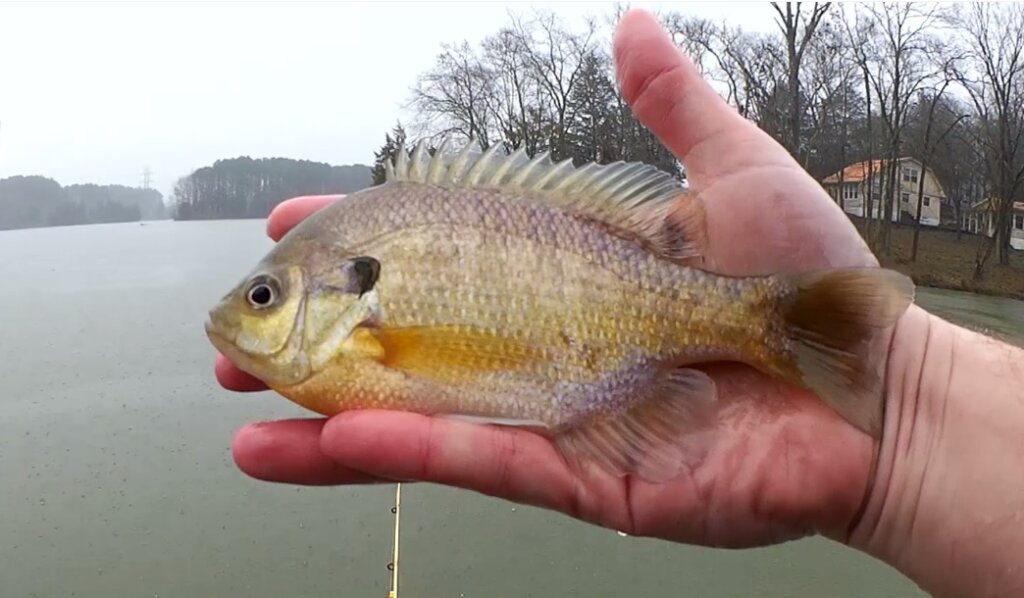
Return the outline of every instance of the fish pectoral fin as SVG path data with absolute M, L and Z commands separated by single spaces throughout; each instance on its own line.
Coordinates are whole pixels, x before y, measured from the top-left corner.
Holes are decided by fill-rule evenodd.
M 431 380 L 449 383 L 474 377 L 480 373 L 500 371 L 519 371 L 544 358 L 542 352 L 538 349 L 515 339 L 482 329 L 457 326 L 420 326 L 416 327 L 392 328 L 385 327 L 372 331 L 384 352 L 380 360 L 383 365 Z
M 708 426 L 717 404 L 717 391 L 714 382 L 706 373 L 693 369 L 683 368 L 666 371 L 648 390 L 646 397 L 620 413 L 600 415 L 578 427 L 563 432 L 553 439 L 556 449 L 574 470 L 583 471 L 587 461 L 591 461 L 614 475 L 635 475 L 655 484 L 673 479 L 687 460 L 694 437 L 687 436 Z

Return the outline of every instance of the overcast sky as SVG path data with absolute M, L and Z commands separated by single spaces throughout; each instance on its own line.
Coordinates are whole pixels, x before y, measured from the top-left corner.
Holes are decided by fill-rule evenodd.
M 140 184 L 144 167 L 152 168 L 154 186 L 167 195 L 176 179 L 218 159 L 240 156 L 309 159 L 333 164 L 370 163 L 385 134 L 403 114 L 402 108 L 417 75 L 431 66 L 442 43 L 466 39 L 473 43 L 507 23 L 508 12 L 547 8 L 574 20 L 585 14 L 608 15 L 612 2 L 382 2 L 270 2 L 116 2 L 0 3 L 0 178 L 17 174 L 50 176 L 60 183 Z M 773 12 L 767 2 L 636 2 L 632 5 L 697 14 L 753 30 L 773 29 Z

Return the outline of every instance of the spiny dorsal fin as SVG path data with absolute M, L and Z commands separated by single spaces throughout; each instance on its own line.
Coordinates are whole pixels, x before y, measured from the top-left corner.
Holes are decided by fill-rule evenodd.
M 529 198 L 539 199 L 566 210 L 604 223 L 614 229 L 644 242 L 660 254 L 676 260 L 698 256 L 704 215 L 696 201 L 681 198 L 687 189 L 668 173 L 645 163 L 620 161 L 603 165 L 592 162 L 580 167 L 574 166 L 571 159 L 555 163 L 547 151 L 532 158 L 521 148 L 508 155 L 498 143 L 482 153 L 474 140 L 452 155 L 446 152 L 452 143 L 447 136 L 431 156 L 423 139 L 415 144 L 411 156 L 401 145 L 394 160 L 385 163 L 386 180 L 466 188 L 496 189 L 522 193 Z M 671 211 L 676 211 L 676 218 L 667 219 Z

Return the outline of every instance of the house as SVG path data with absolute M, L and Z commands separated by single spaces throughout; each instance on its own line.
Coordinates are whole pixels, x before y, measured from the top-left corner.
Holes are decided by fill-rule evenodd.
M 964 231 L 976 234 L 983 234 L 990 237 L 994 236 L 995 222 L 992 198 L 988 198 L 972 204 L 969 210 L 964 213 Z M 1010 245 L 1015 249 L 1024 250 L 1024 201 L 1015 201 L 1011 217 L 1011 228 Z
M 921 225 L 937 226 L 941 223 L 942 206 L 946 201 L 946 195 L 932 168 L 924 170 L 920 161 L 910 157 L 902 157 L 897 160 L 897 180 L 899 184 L 899 201 L 895 202 L 890 217 L 892 221 L 904 220 L 913 222 L 916 216 L 920 181 L 923 172 L 924 184 L 921 208 Z M 870 168 L 872 192 L 872 218 L 879 219 L 881 211 L 881 182 L 888 172 L 886 160 L 871 160 L 851 164 L 841 171 L 828 176 L 822 181 L 822 185 L 832 198 L 842 205 L 847 213 L 865 218 L 868 173 Z

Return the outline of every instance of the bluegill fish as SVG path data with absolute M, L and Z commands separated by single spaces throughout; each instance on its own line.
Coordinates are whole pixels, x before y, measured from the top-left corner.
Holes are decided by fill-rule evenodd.
M 205 329 L 213 345 L 242 369 L 301 406 L 327 416 L 347 410 L 377 408 L 465 418 L 486 423 L 523 426 L 547 436 L 572 467 L 592 462 L 617 475 L 634 474 L 655 482 L 675 475 L 680 439 L 711 422 L 717 402 L 716 384 L 696 364 L 736 360 L 815 394 L 853 425 L 874 436 L 879 434 L 882 403 L 878 370 L 864 348 L 877 332 L 892 325 L 914 298 L 909 278 L 882 268 L 857 268 L 739 278 L 714 274 L 692 265 L 701 256 L 703 211 L 672 176 L 644 163 L 587 164 L 554 163 L 546 153 L 532 158 L 521 150 L 509 155 L 493 147 L 481 153 L 472 144 L 450 153 L 447 140 L 431 156 L 422 143 L 387 164 L 387 181 L 335 202 L 296 226 L 212 309 Z

